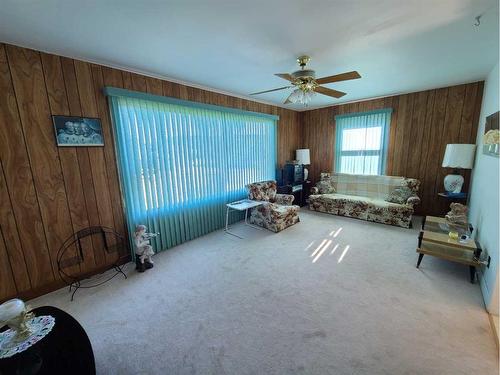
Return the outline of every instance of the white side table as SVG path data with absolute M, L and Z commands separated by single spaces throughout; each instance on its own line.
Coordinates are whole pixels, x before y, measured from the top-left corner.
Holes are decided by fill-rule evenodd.
M 251 225 L 248 221 L 248 209 L 262 205 L 264 203 L 261 201 L 257 201 L 246 199 L 241 200 L 233 202 L 226 204 L 226 219 L 225 232 L 241 239 L 243 239 L 243 237 L 229 231 L 228 222 L 229 212 L 230 210 L 245 211 L 245 225 L 249 226 L 253 228 L 261 230 L 262 228 Z

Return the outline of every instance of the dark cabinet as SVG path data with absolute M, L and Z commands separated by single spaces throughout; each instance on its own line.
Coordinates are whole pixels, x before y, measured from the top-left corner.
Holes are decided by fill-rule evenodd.
M 310 181 L 306 181 L 300 184 L 278 186 L 276 191 L 280 194 L 287 194 L 294 195 L 295 198 L 293 202 L 294 205 L 304 206 L 308 203 L 306 201 L 308 198 L 310 193 L 311 185 L 312 185 Z

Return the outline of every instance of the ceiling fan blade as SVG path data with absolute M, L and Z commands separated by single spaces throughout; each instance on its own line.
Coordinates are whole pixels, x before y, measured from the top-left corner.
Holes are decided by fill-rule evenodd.
M 315 81 L 319 84 L 323 84 L 336 82 L 355 79 L 361 78 L 360 74 L 356 71 L 350 71 L 352 72 L 348 72 L 330 76 L 317 79 Z
M 291 82 L 294 82 L 294 79 L 290 74 L 286 73 L 277 73 L 279 74 L 274 74 L 277 76 L 283 79 L 287 80 Z
M 249 94 L 251 95 L 256 95 L 270 92 L 277 91 L 285 89 L 292 87 L 293 86 L 285 86 L 283 87 L 282 87 L 274 89 L 267 90 L 253 93 Z
M 330 96 L 335 98 L 339 98 L 347 94 L 344 92 L 339 91 L 335 90 L 320 86 L 318 86 L 315 88 L 315 92 L 320 93 L 324 95 Z

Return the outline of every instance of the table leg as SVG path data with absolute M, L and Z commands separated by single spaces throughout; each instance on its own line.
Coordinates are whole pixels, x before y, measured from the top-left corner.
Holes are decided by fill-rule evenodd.
M 423 253 L 420 253 L 418 259 L 417 265 L 416 268 L 420 268 L 419 267 L 424 255 Z
M 242 239 L 244 238 L 236 234 L 229 231 L 228 224 L 228 217 L 230 208 L 226 206 L 226 217 L 225 230 L 224 228 L 225 233 L 229 234 L 238 238 Z
M 476 272 L 476 268 L 473 266 L 469 266 L 470 276 L 470 282 L 473 283 L 474 283 L 475 279 Z

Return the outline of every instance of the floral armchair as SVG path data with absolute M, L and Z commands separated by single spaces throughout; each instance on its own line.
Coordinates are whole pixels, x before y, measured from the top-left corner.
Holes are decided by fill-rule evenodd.
M 291 205 L 294 199 L 294 195 L 282 194 L 277 194 L 277 188 L 276 181 L 271 180 L 267 181 L 258 182 L 247 185 L 249 191 L 248 196 L 249 200 L 264 201 L 263 204 L 252 209 L 249 219 L 249 223 L 263 227 L 274 232 L 278 232 L 300 221 L 298 214 L 300 208 L 296 205 Z

